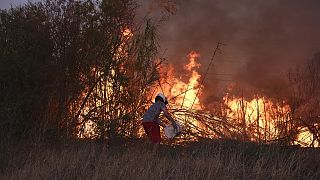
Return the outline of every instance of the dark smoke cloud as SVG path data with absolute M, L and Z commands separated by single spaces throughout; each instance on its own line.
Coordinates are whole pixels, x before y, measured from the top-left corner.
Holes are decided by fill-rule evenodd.
M 162 50 L 166 49 L 166 55 L 171 63 L 173 63 L 177 69 L 181 69 L 181 65 L 187 61 L 186 55 L 192 50 L 198 51 L 201 55 L 200 61 L 203 65 L 201 71 L 204 72 L 214 48 L 219 41 L 228 45 L 222 48 L 222 53 L 215 60 L 215 66 L 211 70 L 205 82 L 205 93 L 208 98 L 210 94 L 214 96 L 218 89 L 224 87 L 226 80 L 231 79 L 248 88 L 267 89 L 274 86 L 281 86 L 282 82 L 286 77 L 286 72 L 298 63 L 302 63 L 320 50 L 320 0 L 314 0 L 234 0 L 230 1 L 222 0 L 178 0 L 176 3 L 177 13 L 161 26 L 159 31 L 160 37 L 160 43 Z M 146 0 L 144 4 L 148 4 Z

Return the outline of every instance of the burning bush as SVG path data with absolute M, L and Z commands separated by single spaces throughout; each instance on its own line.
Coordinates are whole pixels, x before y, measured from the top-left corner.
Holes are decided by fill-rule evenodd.
M 150 21 L 137 25 L 133 22 L 137 4 L 132 0 L 108 1 L 52 1 L 48 0 L 0 11 L 0 88 L 1 100 L 0 105 L 1 113 L 1 139 L 15 137 L 54 137 L 90 137 L 97 136 L 105 138 L 114 134 L 131 135 L 137 132 L 137 115 L 147 102 L 146 95 L 148 88 L 157 78 L 157 65 L 155 58 L 157 50 L 156 42 L 155 27 Z M 84 133 L 85 125 L 88 121 L 95 127 L 95 134 Z

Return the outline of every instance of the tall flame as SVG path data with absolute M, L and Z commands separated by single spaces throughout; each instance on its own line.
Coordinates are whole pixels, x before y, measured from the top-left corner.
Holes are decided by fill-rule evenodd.
M 292 127 L 288 122 L 291 117 L 291 109 L 287 102 L 277 102 L 262 96 L 257 96 L 254 98 L 249 100 L 242 97 L 236 97 L 227 93 L 223 98 L 223 103 L 225 108 L 221 114 L 228 119 L 228 123 L 236 126 L 241 132 L 244 138 L 247 140 L 259 142 L 271 142 L 278 139 L 285 138 Z M 200 101 L 199 97 L 202 94 L 200 81 L 201 77 L 197 70 L 202 65 L 196 61 L 201 55 L 192 50 L 188 55 L 189 60 L 188 64 L 184 65 L 184 69 L 187 74 L 187 81 L 183 81 L 181 76 L 176 76 L 174 67 L 170 64 L 161 74 L 165 73 L 167 75 L 160 80 L 164 86 L 160 88 L 167 95 L 169 99 L 174 98 L 172 103 L 179 108 L 192 108 L 198 110 L 203 110 L 205 106 Z M 306 145 L 311 143 L 309 141 L 306 137 L 311 135 L 307 131 L 303 131 L 303 133 L 297 135 L 299 140 L 304 139 Z M 188 121 L 199 128 L 204 128 L 196 119 L 188 119 Z M 180 119 L 185 119 L 184 115 L 176 115 Z M 228 87 L 230 92 L 234 85 Z M 297 141 L 292 143 L 298 143 Z
M 197 72 L 197 68 L 198 68 L 202 65 L 195 60 L 201 56 L 196 51 L 191 51 L 188 55 L 189 60 L 188 64 L 184 65 L 184 68 L 187 72 L 187 82 L 182 82 L 182 77 L 176 77 L 173 66 L 171 64 L 166 70 L 166 77 L 161 80 L 163 84 L 168 84 L 168 86 L 161 87 L 164 92 L 168 97 L 168 99 L 172 99 L 173 103 L 178 106 L 186 108 L 201 109 L 202 107 L 201 103 L 199 99 L 199 95 L 201 95 L 200 82 L 201 75 Z
M 291 117 L 291 110 L 289 105 L 285 102 L 276 102 L 266 97 L 261 96 L 257 96 L 249 100 L 243 97 L 235 97 L 228 93 L 222 98 L 223 107 L 221 110 L 221 114 L 225 118 L 225 123 L 230 123 L 234 127 L 238 128 L 243 135 L 244 139 L 257 142 L 269 142 L 283 138 L 288 135 L 292 127 L 289 121 Z M 199 74 L 198 69 L 202 65 L 196 61 L 200 56 L 200 54 L 192 50 L 188 55 L 188 63 L 182 66 L 186 73 L 182 76 L 178 76 L 175 71 L 174 67 L 170 65 L 160 71 L 161 76 L 159 85 L 152 91 L 157 92 L 162 91 L 167 97 L 172 107 L 177 108 L 200 110 L 204 110 L 205 105 L 199 99 L 202 93 L 201 75 Z M 314 141 L 312 135 L 306 128 L 302 128 L 295 141 L 294 144 L 299 144 L 303 146 L 307 146 Z M 84 124 L 84 133 L 77 135 L 81 138 L 88 137 L 93 137 L 96 135 L 95 130 L 96 124 L 90 120 Z M 207 128 L 196 120 L 183 114 L 178 114 L 176 117 L 194 126 L 210 133 Z M 132 32 L 128 29 L 123 30 L 123 38 L 127 40 L 132 36 Z M 127 54 L 123 54 L 122 49 L 125 44 L 124 44 L 119 47 L 117 55 L 125 56 Z M 105 87 L 108 93 L 113 94 L 112 90 Z M 83 110 L 85 115 L 90 109 L 86 108 Z M 229 91 L 232 91 L 233 85 L 228 87 Z M 219 116 L 215 118 L 219 120 Z M 215 137 L 214 135 L 209 137 Z

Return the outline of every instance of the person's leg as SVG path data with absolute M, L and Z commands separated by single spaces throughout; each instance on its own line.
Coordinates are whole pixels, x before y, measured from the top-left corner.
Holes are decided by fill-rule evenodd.
M 151 140 L 153 144 L 153 149 L 152 154 L 154 155 L 158 154 L 159 150 L 160 142 L 161 142 L 160 127 L 155 121 L 153 124 L 152 122 L 152 127 L 150 132 L 151 136 Z
M 155 122 L 152 122 L 150 130 L 151 140 L 152 142 L 156 144 L 160 144 L 161 140 L 160 130 L 160 126 Z
M 161 140 L 160 130 L 160 126 L 155 122 L 143 122 L 142 124 L 145 131 L 145 132 L 150 140 L 150 141 L 152 145 L 152 152 L 154 155 L 157 154 Z
M 145 148 L 149 149 L 151 152 L 153 149 L 153 143 L 151 139 L 151 123 L 149 122 L 142 122 L 143 128 L 147 136 L 147 141 L 145 141 Z

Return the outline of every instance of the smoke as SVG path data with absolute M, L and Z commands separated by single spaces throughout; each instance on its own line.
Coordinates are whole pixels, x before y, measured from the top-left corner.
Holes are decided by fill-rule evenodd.
M 227 45 L 221 47 L 222 54 L 218 54 L 214 59 L 214 63 L 205 79 L 202 100 L 204 102 L 211 102 L 216 100 L 218 96 L 222 94 L 224 90 L 230 82 L 237 82 L 237 88 L 254 91 L 258 91 L 270 96 L 278 95 L 281 90 L 286 88 L 287 71 L 298 64 L 303 63 L 315 53 L 320 51 L 320 1 L 316 0 L 267 0 L 235 0 L 231 1 L 219 0 L 174 0 L 176 10 L 174 15 L 171 17 L 159 27 L 160 42 L 160 46 L 171 64 L 173 64 L 177 72 L 183 72 L 183 64 L 187 63 L 187 55 L 192 49 L 201 54 L 199 61 L 202 65 L 200 70 L 203 75 L 209 63 L 214 49 L 219 41 Z M 154 7 L 154 2 L 160 1 L 142 1 L 142 4 Z M 169 1 L 172 6 L 173 0 L 161 0 L 162 5 Z M 157 15 L 162 14 L 160 9 Z

